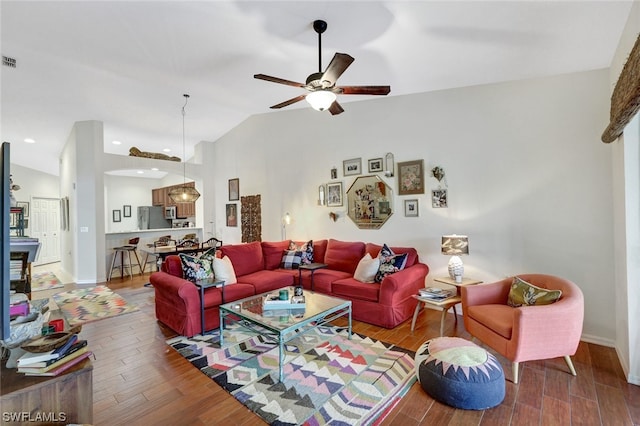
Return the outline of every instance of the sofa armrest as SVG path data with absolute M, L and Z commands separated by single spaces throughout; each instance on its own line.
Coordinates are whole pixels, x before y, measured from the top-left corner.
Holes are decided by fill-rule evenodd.
M 154 287 L 156 294 L 156 298 L 161 298 L 183 307 L 182 310 L 189 313 L 197 312 L 199 316 L 200 308 L 200 297 L 198 288 L 190 281 L 175 276 L 165 272 L 160 271 L 150 274 L 150 282 Z
M 463 308 L 466 306 L 471 306 L 493 304 L 506 304 L 512 280 L 512 278 L 508 278 L 497 282 L 486 284 L 472 285 L 461 287 L 461 295 Z
M 417 263 L 413 265 L 395 273 L 385 277 L 381 284 L 380 289 L 379 303 L 388 306 L 393 306 L 398 304 L 407 298 L 417 294 L 419 289 L 424 287 L 425 283 L 425 279 L 429 271 L 428 265 L 421 263 Z

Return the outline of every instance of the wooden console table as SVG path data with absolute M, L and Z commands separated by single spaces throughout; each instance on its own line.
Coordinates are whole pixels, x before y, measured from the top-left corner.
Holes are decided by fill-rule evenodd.
M 92 373 L 93 367 L 90 360 L 86 359 L 63 374 L 53 377 L 44 377 L 26 376 L 15 369 L 6 369 L 3 362 L 0 372 L 2 383 L 0 391 L 0 424 L 32 424 L 36 425 L 53 424 L 93 424 L 93 400 Z

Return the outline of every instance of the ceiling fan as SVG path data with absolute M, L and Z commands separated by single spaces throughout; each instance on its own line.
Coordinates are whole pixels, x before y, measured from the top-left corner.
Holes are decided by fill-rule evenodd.
M 318 34 L 318 45 L 319 71 L 308 76 L 305 84 L 263 74 L 255 74 L 254 78 L 306 89 L 309 93 L 303 94 L 270 107 L 272 109 L 279 109 L 305 99 L 309 102 L 314 109 L 321 111 L 328 109 L 333 116 L 345 111 L 336 100 L 338 94 L 353 95 L 387 95 L 390 91 L 390 86 L 336 86 L 336 81 L 355 59 L 346 53 L 336 53 L 324 72 L 322 72 L 321 39 L 322 33 L 327 29 L 327 23 L 322 20 L 315 20 L 312 27 Z

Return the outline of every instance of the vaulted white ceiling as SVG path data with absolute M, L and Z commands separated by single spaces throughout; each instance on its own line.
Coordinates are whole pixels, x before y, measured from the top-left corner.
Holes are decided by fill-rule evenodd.
M 182 156 L 182 94 L 190 94 L 185 117 L 187 159 L 198 141 L 214 141 L 251 115 L 272 112 L 268 107 L 303 93 L 303 89 L 253 79 L 256 72 L 301 82 L 318 69 L 317 35 L 311 25 L 316 18 L 328 21 L 328 28 L 322 37 L 322 65 L 324 69 L 336 51 L 350 54 L 356 60 L 339 79 L 339 85 L 391 85 L 391 96 L 609 67 L 632 1 L 529 1 L 371 1 L 198 1 L 93 1 L 1 1 L 1 55 L 17 59 L 17 68 L 1 67 L 1 138 L 12 143 L 12 163 L 58 175 L 58 157 L 75 121 L 98 120 L 105 122 L 105 152 L 126 155 L 132 146 L 155 153 L 171 148 L 169 155 Z M 349 113 L 349 102 L 373 97 L 343 95 L 338 97 L 346 112 L 331 119 L 339 120 Z M 306 101 L 287 108 L 309 108 Z M 34 138 L 34 144 L 23 143 L 24 138 Z

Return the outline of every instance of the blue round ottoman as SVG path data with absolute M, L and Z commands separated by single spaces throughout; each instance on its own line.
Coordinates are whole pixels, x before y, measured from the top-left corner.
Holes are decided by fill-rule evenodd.
M 440 337 L 426 341 L 417 351 L 415 357 L 415 365 L 417 378 L 424 390 L 435 399 L 450 406 L 463 409 L 481 410 L 493 407 L 501 403 L 505 395 L 505 380 L 503 370 L 498 360 L 491 354 L 479 346 L 462 338 L 452 337 Z

